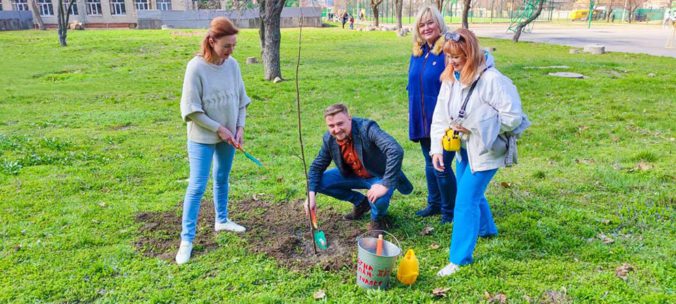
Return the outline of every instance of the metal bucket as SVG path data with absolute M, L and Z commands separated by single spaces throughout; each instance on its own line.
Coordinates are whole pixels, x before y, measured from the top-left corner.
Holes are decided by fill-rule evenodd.
M 356 278 L 356 282 L 358 286 L 368 289 L 388 289 L 394 263 L 401 252 L 398 240 L 391 234 L 384 231 L 375 230 L 363 234 L 357 238 L 358 250 L 358 254 Z M 378 238 L 378 234 L 383 234 L 383 248 L 381 256 L 376 255 L 376 246 Z M 397 243 L 396 245 L 392 242 L 385 239 L 386 235 Z

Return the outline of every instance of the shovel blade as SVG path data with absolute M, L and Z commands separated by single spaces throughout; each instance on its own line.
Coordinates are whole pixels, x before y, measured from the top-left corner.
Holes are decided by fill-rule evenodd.
M 328 247 L 328 243 L 325 236 L 324 232 L 321 230 L 315 230 L 314 233 L 314 239 L 317 246 L 319 248 L 322 250 L 326 250 Z
M 243 151 L 245 156 L 250 160 L 260 167 L 264 167 L 262 163 L 256 158 L 247 152 Z

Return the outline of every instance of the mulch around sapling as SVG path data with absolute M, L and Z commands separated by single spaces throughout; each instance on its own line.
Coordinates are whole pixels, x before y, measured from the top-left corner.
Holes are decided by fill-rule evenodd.
M 247 231 L 240 235 L 247 241 L 248 251 L 264 254 L 276 260 L 280 265 L 296 270 L 305 270 L 316 266 L 326 271 L 336 271 L 346 267 L 352 269 L 356 256 L 356 238 L 367 230 L 368 214 L 360 221 L 347 221 L 342 218 L 342 213 L 328 205 L 320 206 L 317 211 L 319 228 L 325 232 L 329 247 L 325 250 L 318 249 L 318 255 L 314 254 L 309 224 L 301 201 L 273 203 L 253 198 L 243 201 L 229 204 L 230 219 L 246 227 Z M 146 256 L 173 261 L 179 243 L 181 227 L 182 201 L 173 210 L 162 212 L 148 212 L 137 214 L 136 220 L 139 225 L 139 237 L 135 244 L 137 250 Z M 213 230 L 215 215 L 212 201 L 202 201 L 193 251 L 193 258 L 218 248 L 217 235 Z M 391 228 L 392 223 L 386 223 L 387 227 Z

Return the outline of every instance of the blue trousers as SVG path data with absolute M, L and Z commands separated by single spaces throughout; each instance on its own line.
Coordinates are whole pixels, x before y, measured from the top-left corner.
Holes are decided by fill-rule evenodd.
M 362 193 L 352 190 L 354 189 L 370 189 L 372 185 L 376 184 L 381 182 L 381 178 L 373 177 L 368 179 L 356 177 L 344 177 L 337 168 L 333 168 L 323 173 L 318 192 L 340 200 L 351 202 L 355 206 L 361 203 L 365 197 Z M 378 199 L 373 203 L 369 202 L 371 209 L 371 219 L 375 220 L 385 215 L 389 206 L 390 200 L 394 192 L 394 187 L 390 187 L 387 193 Z
M 193 142 L 189 140 L 187 144 L 190 168 L 189 184 L 185 196 L 183 206 L 182 225 L 181 240 L 192 242 L 195 236 L 196 226 L 201 200 L 205 192 L 212 163 L 213 161 L 213 176 L 214 180 L 213 184 L 214 200 L 216 219 L 219 223 L 224 223 L 228 221 L 228 212 L 227 208 L 228 202 L 229 180 L 229 176 L 232 166 L 235 151 L 234 147 L 224 142 L 213 144 L 204 144 Z
M 421 148 L 425 161 L 425 169 L 428 194 L 427 199 L 428 205 L 434 208 L 439 208 L 443 217 L 452 219 L 454 210 L 456 193 L 456 178 L 452 169 L 452 162 L 456 152 L 443 151 L 443 159 L 445 170 L 441 172 L 434 169 L 431 156 L 429 155 L 430 149 L 430 138 L 420 139 Z
M 469 164 L 469 160 L 465 149 L 460 150 L 462 161 L 456 159 L 456 170 L 458 186 L 454 216 L 454 222 L 450 247 L 450 262 L 459 265 L 465 265 L 473 262 L 472 256 L 479 236 L 484 237 L 497 235 L 498 231 L 493 219 L 488 203 L 485 197 L 485 191 L 489 183 L 497 171 L 497 169 L 483 171 L 471 172 Z

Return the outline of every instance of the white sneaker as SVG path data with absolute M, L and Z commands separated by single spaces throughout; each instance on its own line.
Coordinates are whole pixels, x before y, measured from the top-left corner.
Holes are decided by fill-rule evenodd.
M 437 274 L 437 276 L 442 277 L 448 276 L 458 271 L 461 268 L 457 265 L 452 263 L 449 263 L 446 267 L 442 268 Z
M 246 228 L 228 219 L 228 221 L 224 223 L 220 223 L 216 222 L 215 225 L 215 231 L 229 231 L 241 233 L 246 231 Z
M 188 262 L 191 256 L 191 252 L 193 247 L 192 243 L 187 241 L 181 241 L 178 252 L 175 259 L 177 264 L 180 265 L 184 264 Z

